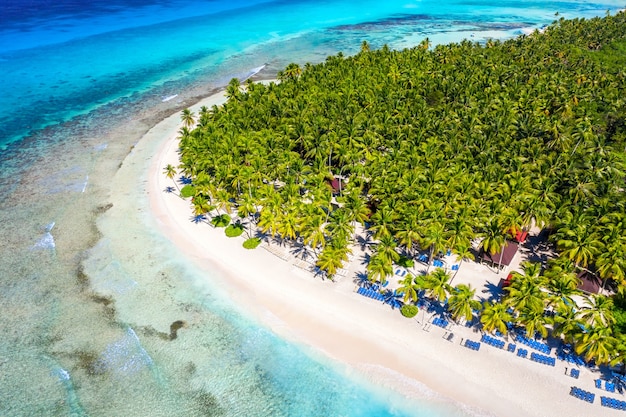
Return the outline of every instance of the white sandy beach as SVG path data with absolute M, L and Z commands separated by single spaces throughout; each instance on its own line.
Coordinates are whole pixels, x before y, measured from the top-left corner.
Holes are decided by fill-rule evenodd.
M 410 397 L 423 398 L 432 390 L 451 400 L 469 405 L 472 414 L 511 417 L 534 416 L 618 416 L 618 411 L 599 406 L 601 391 L 594 389 L 594 379 L 600 376 L 582 367 L 580 379 L 576 380 L 564 373 L 569 364 L 558 360 L 556 367 L 545 366 L 519 357 L 512 353 L 483 344 L 478 352 L 466 348 L 460 344 L 462 338 L 480 341 L 481 334 L 462 326 L 453 326 L 454 339 L 451 343 L 443 338 L 446 330 L 433 325 L 427 332 L 419 321 L 429 318 L 421 312 L 415 319 L 407 319 L 388 306 L 357 294 L 353 280 L 354 270 L 364 269 L 357 251 L 345 277 L 338 277 L 336 282 L 325 281 L 294 265 L 294 259 L 283 260 L 260 247 L 251 251 L 242 248 L 243 238 L 226 238 L 223 229 L 191 222 L 191 203 L 163 190 L 173 183 L 162 172 L 167 164 L 178 165 L 177 132 L 180 127 L 180 116 L 178 112 L 158 124 L 147 133 L 128 157 L 149 160 L 148 189 L 151 210 L 162 233 L 196 264 L 218 276 L 219 284 L 238 303 L 283 338 L 310 346 L 364 374 L 366 378 L 395 389 Z M 472 276 L 486 269 L 466 261 L 454 283 L 470 282 Z M 588 404 L 569 395 L 571 385 L 597 393 L 595 404 Z M 222 93 L 204 100 L 191 108 L 196 114 L 201 105 L 211 106 L 226 101 Z M 146 143 L 161 143 L 158 155 L 146 155 Z

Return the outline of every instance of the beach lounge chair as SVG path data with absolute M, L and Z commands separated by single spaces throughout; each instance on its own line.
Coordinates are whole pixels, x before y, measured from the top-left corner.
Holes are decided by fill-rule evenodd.
M 597 379 L 593 382 L 595 382 L 595 387 L 601 389 L 602 387 L 602 381 L 601 379 Z
M 615 384 L 611 382 L 607 381 L 605 381 L 605 389 L 609 392 L 615 392 Z
M 576 379 L 578 379 L 580 375 L 580 371 L 577 369 L 571 369 L 570 374 L 570 376 Z

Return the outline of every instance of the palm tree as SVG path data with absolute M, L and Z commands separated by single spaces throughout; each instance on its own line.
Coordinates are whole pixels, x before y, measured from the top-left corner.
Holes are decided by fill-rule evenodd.
M 188 129 L 191 129 L 195 124 L 195 116 L 193 112 L 189 109 L 187 108 L 182 111 L 181 118 L 182 123 L 183 121 L 183 126 Z
M 376 248 L 376 254 L 378 254 L 386 260 L 392 262 L 397 262 L 400 257 L 399 253 L 396 251 L 397 245 L 396 241 L 390 236 L 383 236 L 380 241 Z
M 226 88 L 226 96 L 229 101 L 234 100 L 240 100 L 241 94 L 242 94 L 241 89 L 240 81 L 236 78 L 232 78 Z
M 614 353 L 614 347 L 617 343 L 617 339 L 614 337 L 611 329 L 603 326 L 593 326 L 582 333 L 581 332 L 577 338 L 575 348 L 575 352 L 580 355 L 584 355 L 585 360 L 588 361 L 594 360 L 597 365 L 606 364 L 610 362 Z
M 563 337 L 565 341 L 569 343 L 573 341 L 575 335 L 579 334 L 584 323 L 579 319 L 574 305 L 565 304 L 557 305 L 556 313 L 550 320 L 553 327 L 553 335 Z
M 474 299 L 475 293 L 475 289 L 471 288 L 471 286 L 466 284 L 459 284 L 450 291 L 451 295 L 448 301 L 448 308 L 454 321 L 458 321 L 459 318 L 463 318 L 467 321 L 471 321 L 473 317 L 473 311 L 482 309 L 482 305 L 479 301 Z
M 166 176 L 166 177 L 173 181 L 176 187 L 180 194 L 180 189 L 175 179 L 177 173 L 176 169 L 173 165 L 169 164 L 168 163 L 164 169 L 164 172 Z
M 480 244 L 481 249 L 491 255 L 493 255 L 500 252 L 502 256 L 506 242 L 506 234 L 503 230 L 503 225 L 495 218 L 491 218 L 486 224 L 480 234 L 483 238 Z
M 456 255 L 458 262 L 459 260 L 458 268 L 455 272 L 450 282 L 451 283 L 460 269 L 461 265 L 465 259 L 469 259 L 474 260 L 475 256 L 472 250 L 471 242 L 460 242 L 452 248 L 452 253 Z
M 506 305 L 512 307 L 515 311 L 520 312 L 529 308 L 534 310 L 543 312 L 544 302 L 546 295 L 542 290 L 542 285 L 544 280 L 540 278 L 541 264 L 537 263 L 526 262 L 522 264 L 524 275 L 513 271 L 513 277 L 512 284 L 506 289 L 509 293 L 505 300 Z
M 532 338 L 538 332 L 542 338 L 546 338 L 548 334 L 548 330 L 546 326 L 547 322 L 547 318 L 544 314 L 543 308 L 539 309 L 530 305 L 523 307 L 519 313 L 518 322 L 524 326 L 526 330 L 526 336 Z
M 613 314 L 613 303 L 612 299 L 603 295 L 595 295 L 591 296 L 585 296 L 583 305 L 579 311 L 578 317 L 590 327 L 599 326 L 611 327 L 616 322 L 615 318 Z
M 429 248 L 429 266 L 433 259 L 435 251 L 436 252 L 444 251 L 446 248 L 447 238 L 448 238 L 443 224 L 438 222 L 433 222 L 425 229 L 420 241 L 420 246 L 424 248 Z
M 440 302 L 442 302 L 447 299 L 448 294 L 451 289 L 449 282 L 451 278 L 449 274 L 445 270 L 441 268 L 437 268 L 425 277 L 425 288 L 429 297 L 435 299 Z
M 501 303 L 493 303 L 487 302 L 484 306 L 480 319 L 484 331 L 490 333 L 494 332 L 496 330 L 503 334 L 507 334 L 507 323 L 511 322 L 513 318 L 509 312 L 508 314 L 507 307 Z
M 565 263 L 561 262 L 552 262 L 544 274 L 548 280 L 546 287 L 549 293 L 547 306 L 557 306 L 561 304 L 576 305 L 573 296 L 582 294 L 578 287 L 580 280 L 573 271 L 574 265 L 568 265 L 569 262 Z
M 587 267 L 591 261 L 598 252 L 601 246 L 601 242 L 596 235 L 592 232 L 591 228 L 583 224 L 578 224 L 572 229 L 566 229 L 561 233 L 565 236 L 557 241 L 557 246 L 561 251 L 561 255 L 573 260 L 577 266 Z
M 418 300 L 420 288 L 415 284 L 416 277 L 411 274 L 407 274 L 403 279 L 398 281 L 398 284 L 400 284 L 396 291 L 399 294 L 403 294 L 403 300 L 405 303 L 409 301 L 414 302 Z
M 383 283 L 387 281 L 386 277 L 393 275 L 393 265 L 392 261 L 388 258 L 379 253 L 377 253 L 371 257 L 367 265 L 368 276 L 372 282 L 378 280 Z

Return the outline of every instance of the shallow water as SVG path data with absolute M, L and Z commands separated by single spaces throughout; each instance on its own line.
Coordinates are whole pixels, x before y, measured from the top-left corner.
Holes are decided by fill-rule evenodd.
M 397 48 L 412 46 L 427 36 L 438 43 L 472 36 L 477 42 L 488 36 L 512 36 L 550 22 L 557 10 L 564 17 L 600 15 L 623 6 L 621 1 L 490 2 L 486 1 L 269 1 L 166 1 L 124 0 L 84 2 L 31 0 L 17 4 L 0 3 L 0 65 L 4 89 L 0 97 L 0 278 L 0 335 L 0 416 L 52 415 L 131 416 L 181 415 L 336 416 L 473 415 L 470 411 L 423 388 L 423 399 L 415 403 L 365 382 L 360 376 L 308 349 L 282 340 L 263 328 L 211 284 L 211 279 L 190 266 L 155 229 L 141 193 L 147 157 L 122 171 L 126 177 L 112 179 L 138 139 L 154 123 L 225 84 L 232 77 L 245 78 L 253 68 L 266 64 L 260 76 L 270 77 L 290 62 L 321 62 L 329 53 L 355 53 L 364 39 L 377 48 L 386 43 Z M 180 319 L 186 323 L 170 341 L 171 325 Z M 162 103 L 162 98 L 176 94 L 175 98 Z

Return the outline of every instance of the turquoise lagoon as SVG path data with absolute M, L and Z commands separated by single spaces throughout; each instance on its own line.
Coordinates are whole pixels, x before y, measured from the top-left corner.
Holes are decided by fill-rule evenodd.
M 592 17 L 624 7 L 622 1 L 414 1 L 205 1 L 95 0 L 87 6 L 75 1 L 32 0 L 0 3 L 0 71 L 3 77 L 0 104 L 0 309 L 3 319 L 0 323 L 0 416 L 60 415 L 87 416 L 468 416 L 481 414 L 419 386 L 423 397 L 414 401 L 366 381 L 355 372 L 324 357 L 313 350 L 280 339 L 249 316 L 244 307 L 235 304 L 186 260 L 155 228 L 143 194 L 130 192 L 124 201 L 115 201 L 115 216 L 106 216 L 118 183 L 111 181 L 133 146 L 152 124 L 224 86 L 232 77 L 245 78 L 262 69 L 255 77 L 270 78 L 290 62 L 315 63 L 334 53 L 354 54 L 365 39 L 376 49 L 387 43 L 391 48 L 411 47 L 427 37 L 436 42 L 515 36 L 549 24 L 555 17 Z M 175 340 L 169 340 L 170 325 L 179 319 L 189 323 Z M 136 167 L 129 181 L 142 182 L 142 166 Z

